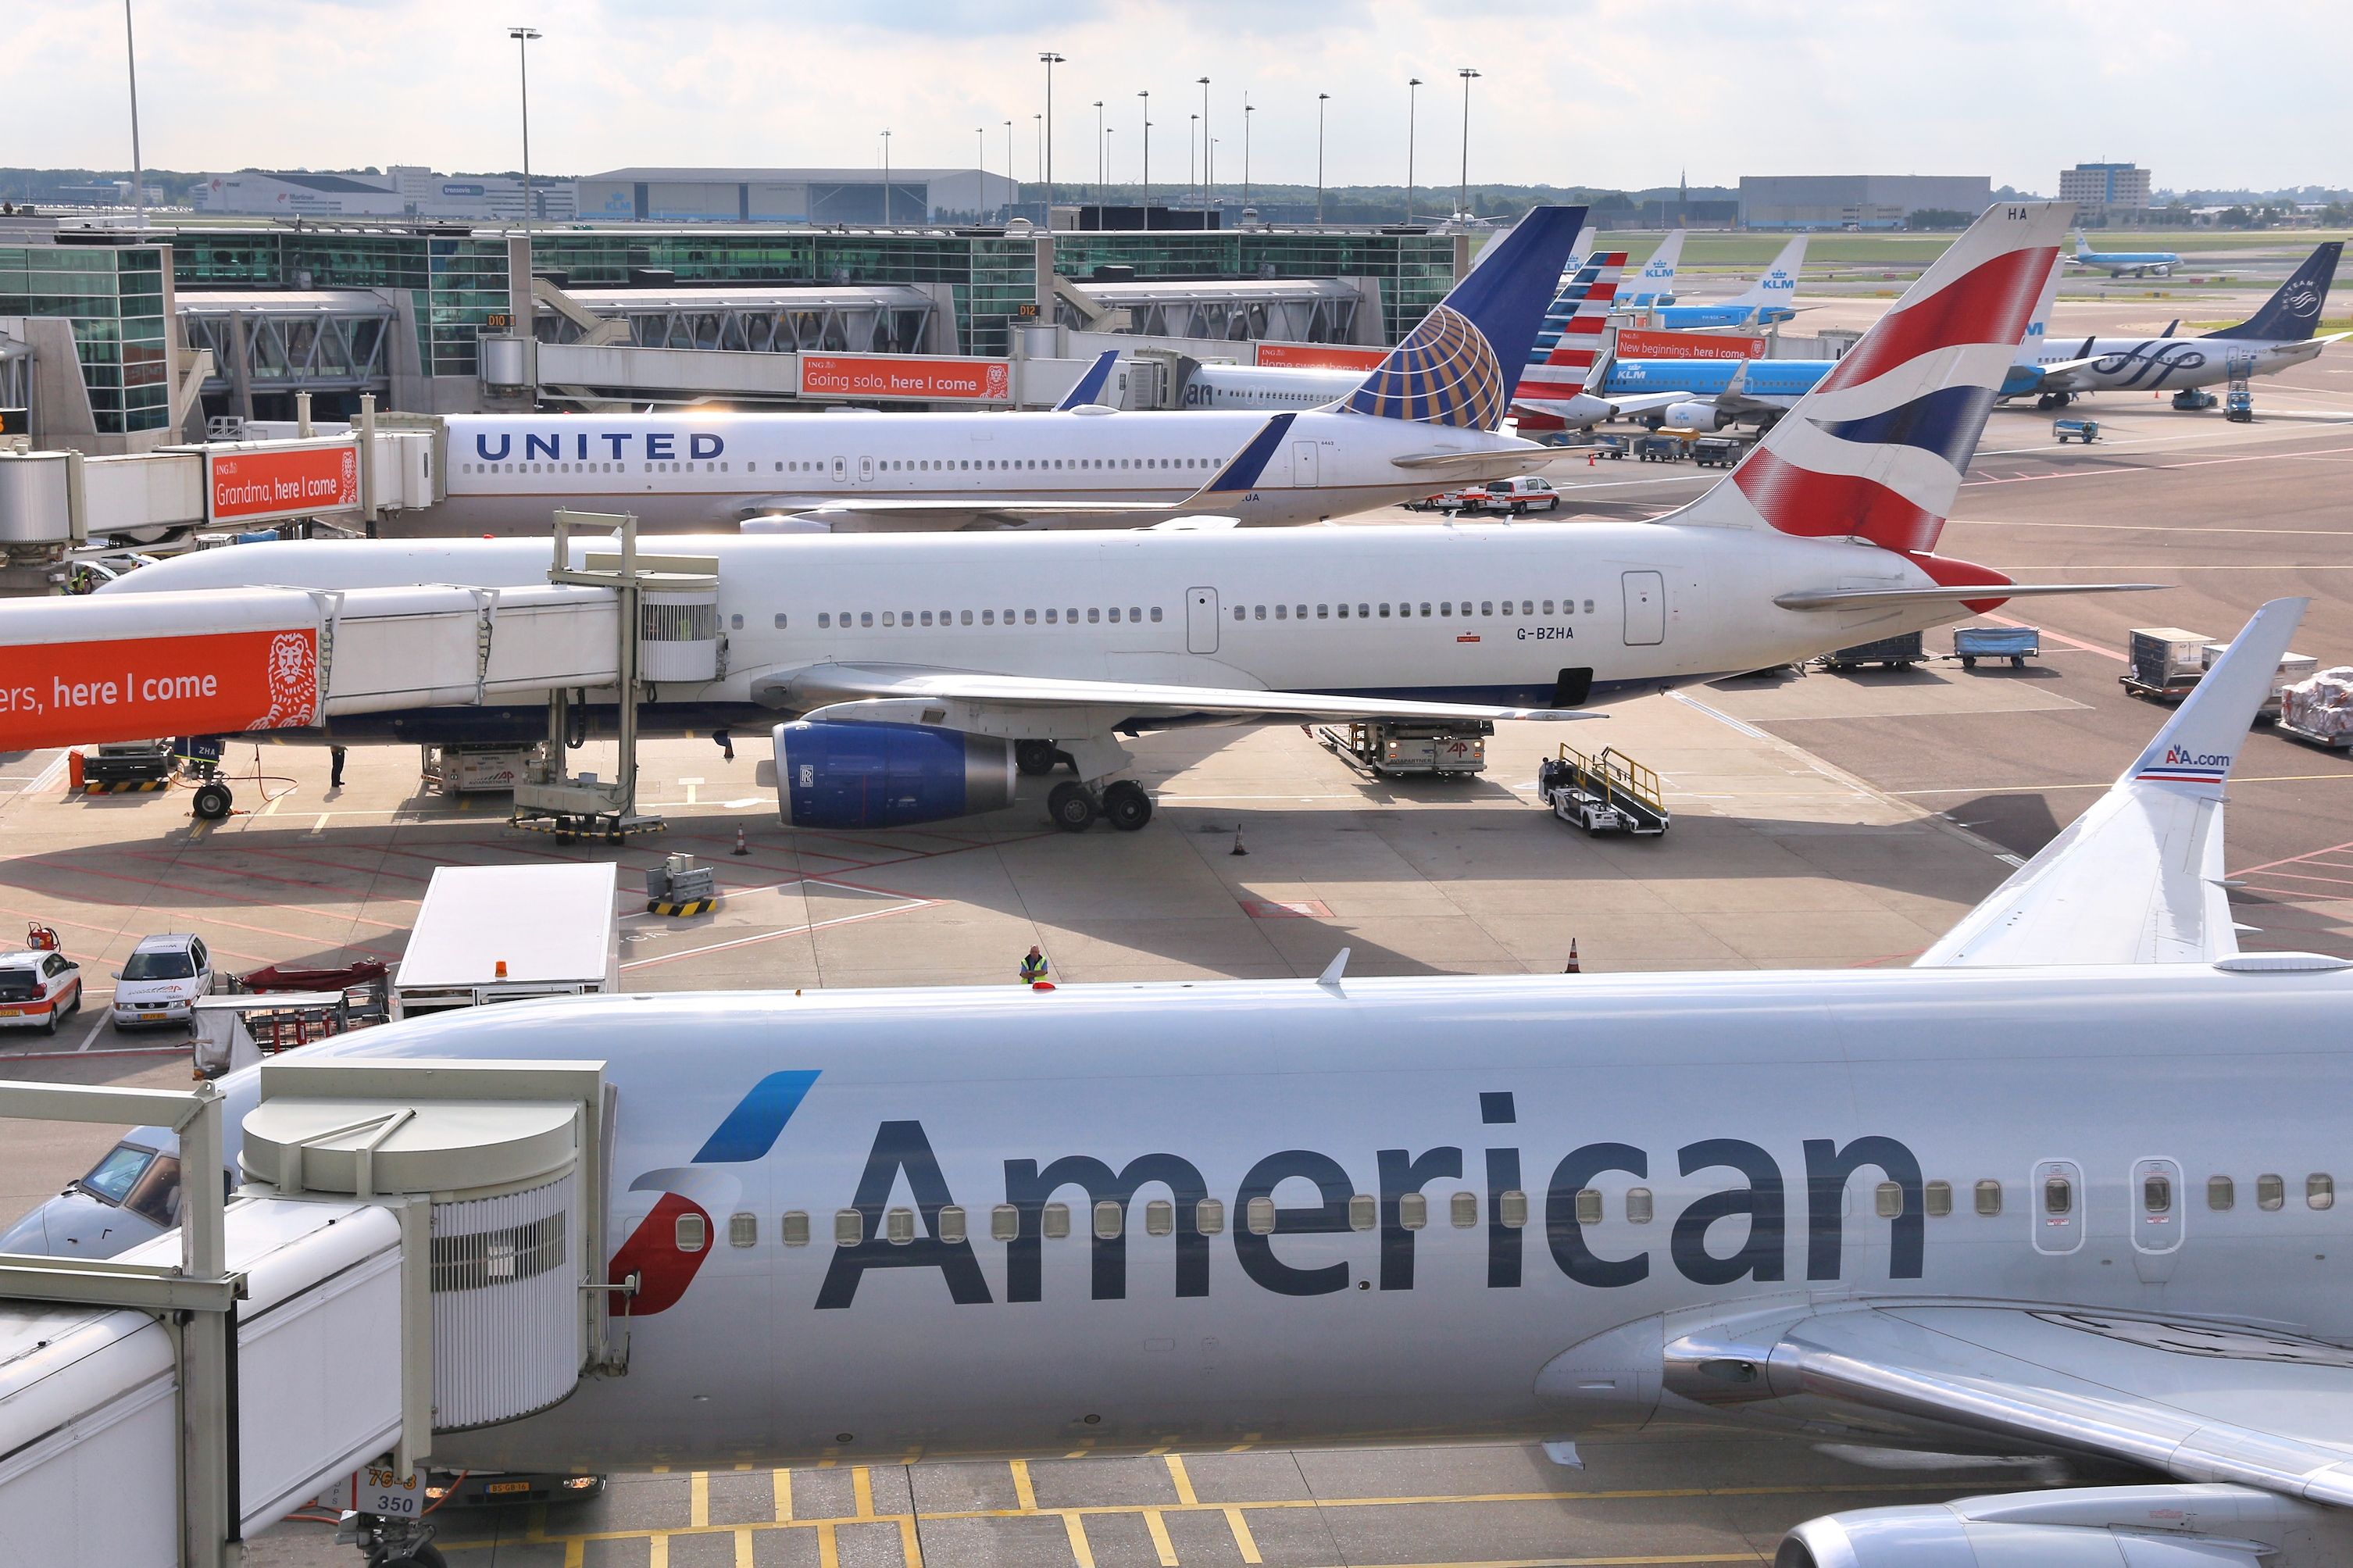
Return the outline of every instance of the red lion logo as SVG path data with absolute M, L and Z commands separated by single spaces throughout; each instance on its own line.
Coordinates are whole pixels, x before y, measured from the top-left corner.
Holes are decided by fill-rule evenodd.
M 266 714 L 247 726 L 248 730 L 266 730 L 311 725 L 316 719 L 320 705 L 314 646 L 310 637 L 299 632 L 285 632 L 272 637 L 266 661 L 269 706 Z

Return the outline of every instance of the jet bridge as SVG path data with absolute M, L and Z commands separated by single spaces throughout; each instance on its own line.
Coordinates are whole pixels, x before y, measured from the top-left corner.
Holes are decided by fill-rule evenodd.
M 358 1507 L 353 1533 L 396 1560 L 428 1539 L 420 1475 L 438 1432 L 501 1424 L 548 1408 L 586 1378 L 627 1371 L 607 1342 L 605 1135 L 614 1108 L 600 1061 L 504 1063 L 407 1058 L 269 1061 L 259 1069 L 259 1102 L 246 1112 L 236 1193 L 197 1175 L 222 1168 L 224 1097 L 216 1093 L 0 1085 L 0 1117 L 174 1125 L 191 1177 L 185 1228 L 111 1261 L 0 1255 L 0 1563 L 45 1568 L 222 1567 L 241 1561 L 241 1539 L 326 1492 Z

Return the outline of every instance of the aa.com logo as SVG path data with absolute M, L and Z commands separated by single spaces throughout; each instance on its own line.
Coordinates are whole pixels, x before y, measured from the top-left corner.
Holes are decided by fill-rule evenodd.
M 2232 754 L 2211 754 L 2195 753 L 2179 747 L 2168 747 L 2163 760 L 2166 766 L 2221 768 L 2228 768 L 2232 761 Z

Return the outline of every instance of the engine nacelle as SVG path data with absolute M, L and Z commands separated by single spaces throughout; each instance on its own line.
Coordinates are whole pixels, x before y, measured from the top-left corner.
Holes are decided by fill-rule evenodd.
M 919 724 L 795 721 L 776 726 L 773 733 L 780 814 L 791 827 L 862 829 L 906 826 L 1001 810 L 1012 804 L 1018 782 L 1012 741 Z
M 1784 1538 L 1775 1556 L 1775 1568 L 2311 1568 L 2337 1560 L 2348 1536 L 2348 1524 L 2314 1504 L 2238 1486 L 2159 1484 L 1972 1497 L 1947 1503 L 1853 1510 L 1806 1521 Z
M 1712 401 L 1689 400 L 1670 404 L 1663 412 L 1664 424 L 1670 427 L 1713 431 L 1723 429 L 1734 422 L 1732 417 L 1722 412 Z

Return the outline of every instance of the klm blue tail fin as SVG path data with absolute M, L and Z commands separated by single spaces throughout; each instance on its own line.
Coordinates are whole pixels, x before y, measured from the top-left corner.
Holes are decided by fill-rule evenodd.
M 2343 250 L 2343 241 L 2329 241 L 2320 244 L 2253 318 L 2237 325 L 2206 335 L 2211 338 L 2282 341 L 2301 341 L 2313 337 Z
M 1487 430 L 1499 429 L 1509 404 L 1510 389 L 1532 351 L 1587 208 L 1580 207 L 1535 207 L 1513 229 L 1492 241 L 1475 266 L 1340 407 L 1366 416 Z

